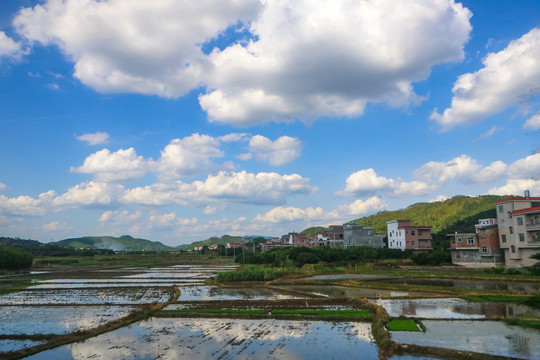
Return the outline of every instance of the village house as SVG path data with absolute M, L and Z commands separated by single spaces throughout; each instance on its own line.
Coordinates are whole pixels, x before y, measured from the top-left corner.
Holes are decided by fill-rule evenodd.
M 323 246 L 327 246 L 335 248 L 344 248 L 344 242 L 343 225 L 330 225 L 328 229 L 324 231 L 318 232 L 313 236 L 309 240 L 309 247 Z
M 241 243 L 237 241 L 230 241 L 232 242 L 228 242 L 226 246 L 228 248 L 238 248 L 242 247 L 242 243 Z
M 377 248 L 381 248 L 384 247 L 384 235 L 376 235 L 373 227 L 365 227 L 355 224 L 348 223 L 343 225 L 344 241 L 344 248 L 359 246 L 365 246 Z
M 505 262 L 506 266 L 519 268 L 535 264 L 539 261 L 530 257 L 540 252 L 540 197 L 530 197 L 529 191 L 527 190 L 524 197 L 510 197 L 495 202 L 498 222 L 499 242 L 500 247 L 504 253 Z
M 504 255 L 499 245 L 499 239 L 497 219 L 489 218 L 491 219 L 481 219 L 475 226 L 475 233 L 461 233 L 449 234 L 451 246 L 452 259 L 452 263 L 463 266 L 476 268 L 489 267 L 504 266 Z
M 288 237 L 284 243 L 283 237 L 279 238 L 279 237 L 275 237 L 271 239 L 268 239 L 265 243 L 261 243 L 261 252 L 265 252 L 269 251 L 274 248 L 278 248 L 293 247 L 291 246 L 293 245 L 288 243 Z
M 432 237 L 431 232 L 432 226 L 412 226 L 410 220 L 395 220 L 387 222 L 388 247 L 392 249 L 397 249 L 404 250 L 409 249 L 416 253 L 428 251 L 432 250 L 432 244 L 431 246 Z

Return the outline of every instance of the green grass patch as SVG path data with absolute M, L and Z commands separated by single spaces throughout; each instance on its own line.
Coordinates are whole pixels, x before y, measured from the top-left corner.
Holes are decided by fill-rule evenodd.
M 177 309 L 175 310 L 160 310 L 159 313 L 164 314 L 183 314 L 181 313 L 190 314 L 231 314 L 252 315 L 264 315 L 268 312 L 264 310 L 258 310 L 236 309 Z
M 271 315 L 303 315 L 325 317 L 359 317 L 363 318 L 370 317 L 374 314 L 367 310 L 328 310 L 280 309 L 271 310 Z M 243 315 L 264 315 L 268 314 L 268 310 L 230 309 L 176 309 L 174 310 L 160 310 L 159 314 L 220 314 Z
M 373 315 L 370 311 L 366 310 L 311 310 L 307 309 L 303 310 L 293 309 L 277 309 L 272 311 L 272 315 L 303 315 L 320 316 L 343 317 L 369 317 Z
M 420 331 L 415 321 L 411 319 L 394 319 L 387 323 L 386 324 L 386 328 L 391 331 Z
M 524 320 L 512 318 L 513 319 L 505 319 L 504 321 L 508 324 L 513 325 L 517 325 L 522 327 L 531 328 L 538 330 L 540 330 L 540 321 L 534 320 Z

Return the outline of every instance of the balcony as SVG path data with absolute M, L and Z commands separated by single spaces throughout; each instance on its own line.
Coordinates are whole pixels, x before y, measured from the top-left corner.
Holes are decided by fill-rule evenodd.
M 535 223 L 527 224 L 526 227 L 526 231 L 535 231 L 540 230 L 540 221 L 539 223 Z

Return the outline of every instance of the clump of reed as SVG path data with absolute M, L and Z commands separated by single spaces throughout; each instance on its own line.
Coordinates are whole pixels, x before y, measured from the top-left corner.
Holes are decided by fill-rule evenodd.
M 272 269 L 259 266 L 245 266 L 235 270 L 218 273 L 216 277 L 216 281 L 221 282 L 242 282 L 265 281 L 270 281 L 274 280 L 279 277 L 280 274 L 276 271 Z

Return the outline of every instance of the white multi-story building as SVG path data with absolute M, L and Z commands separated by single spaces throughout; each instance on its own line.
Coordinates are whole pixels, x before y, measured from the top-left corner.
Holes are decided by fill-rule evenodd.
M 410 220 L 395 220 L 387 222 L 388 248 L 404 250 L 409 249 L 415 252 L 419 252 L 432 250 L 431 239 L 432 241 L 431 226 L 412 226 Z

